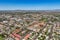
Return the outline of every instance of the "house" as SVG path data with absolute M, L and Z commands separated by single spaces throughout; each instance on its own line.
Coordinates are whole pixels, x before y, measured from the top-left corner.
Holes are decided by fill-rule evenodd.
M 30 37 L 31 34 L 27 34 L 24 38 L 26 40 Z
M 21 36 L 19 34 L 13 33 L 14 34 L 10 34 L 10 37 L 14 38 L 16 40 L 20 40 Z

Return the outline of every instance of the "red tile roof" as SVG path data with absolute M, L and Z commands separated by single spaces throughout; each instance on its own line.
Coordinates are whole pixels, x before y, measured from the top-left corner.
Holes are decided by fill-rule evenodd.
M 28 34 L 23 38 L 26 40 L 29 38 L 30 34 Z
M 13 33 L 15 34 L 10 34 L 11 37 L 17 40 L 20 40 L 21 36 L 19 34 Z

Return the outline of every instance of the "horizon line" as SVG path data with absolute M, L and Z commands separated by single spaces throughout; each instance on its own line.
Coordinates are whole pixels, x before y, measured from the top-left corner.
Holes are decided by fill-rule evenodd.
M 60 9 L 1 9 L 0 11 L 9 10 L 7 11 L 12 10 L 19 10 L 17 11 L 22 10 L 22 11 L 25 10 L 37 10 L 35 11 L 39 10 L 37 11 L 42 10 L 60 10 Z

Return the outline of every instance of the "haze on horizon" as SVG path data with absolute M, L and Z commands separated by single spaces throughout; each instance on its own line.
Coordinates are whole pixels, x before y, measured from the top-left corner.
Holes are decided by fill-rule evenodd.
M 56 9 L 60 9 L 60 1 L 58 0 L 0 0 L 0 10 L 51 10 Z

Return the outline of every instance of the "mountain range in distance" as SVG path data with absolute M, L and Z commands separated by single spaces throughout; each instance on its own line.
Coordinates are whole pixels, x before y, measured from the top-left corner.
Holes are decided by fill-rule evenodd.
M 46 13 L 50 13 L 51 15 L 51 13 L 56 14 L 60 14 L 60 9 L 57 9 L 53 10 L 0 10 L 0 13 L 44 13 L 42 14 Z

